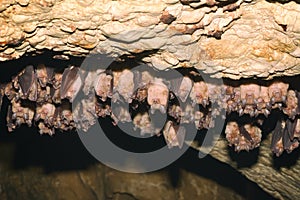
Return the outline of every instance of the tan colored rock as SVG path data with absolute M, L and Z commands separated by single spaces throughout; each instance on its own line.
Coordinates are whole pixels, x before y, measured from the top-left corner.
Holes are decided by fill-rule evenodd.
M 228 164 L 234 168 L 239 171 L 249 179 L 256 183 L 267 192 L 277 199 L 299 199 L 300 195 L 300 189 L 299 185 L 300 179 L 299 175 L 300 167 L 300 161 L 297 155 L 297 153 L 293 153 L 293 155 L 286 155 L 281 158 L 275 158 L 270 150 L 270 146 L 272 134 L 269 134 L 267 138 L 263 140 L 259 148 L 259 152 L 257 156 L 257 160 L 252 159 L 256 157 L 254 151 L 246 152 L 242 152 L 234 155 L 234 160 L 232 155 L 230 156 L 227 140 L 220 138 L 210 153 L 211 156 L 223 162 Z M 196 144 L 192 144 L 193 148 L 199 149 Z M 241 164 L 247 162 L 246 167 Z
M 95 200 L 141 200 L 164 199 L 168 200 L 173 199 L 186 200 L 202 198 L 207 199 L 217 199 L 240 200 L 244 199 L 241 195 L 230 189 L 214 181 L 183 169 L 179 169 L 178 185 L 173 185 L 171 181 L 171 177 L 168 169 L 161 170 L 156 172 L 141 174 L 126 173 L 117 171 L 98 163 L 91 164 L 85 167 L 77 167 L 86 165 L 86 152 L 75 150 L 78 146 L 71 147 L 59 156 L 51 154 L 51 158 L 59 158 L 56 160 L 50 160 L 43 158 L 37 158 L 40 164 L 45 164 L 43 167 L 37 166 L 31 161 L 22 161 L 28 163 L 29 167 L 22 167 L 18 169 L 14 169 L 13 161 L 15 154 L 15 146 L 1 141 L 0 152 L 0 196 L 1 200 L 34 199 L 56 200 L 67 199 L 80 200 L 84 199 Z M 64 149 L 65 143 L 57 142 L 54 146 L 60 150 Z M 58 170 L 53 169 L 47 173 L 43 169 L 54 166 L 58 167 Z M 37 149 L 27 150 L 32 144 L 25 145 L 27 153 L 38 150 Z M 80 154 L 72 156 L 67 154 L 71 152 Z M 31 157 L 33 161 L 32 155 L 24 155 L 25 159 Z M 43 138 L 51 143 L 52 138 Z M 51 149 L 45 150 L 41 152 L 53 152 Z M 64 169 L 63 166 L 68 166 L 72 169 Z M 36 147 L 37 143 L 32 145 Z M 47 143 L 48 147 L 52 146 Z M 33 153 L 35 156 L 40 155 Z M 73 159 L 81 159 L 79 161 Z
M 270 79 L 276 76 L 290 76 L 300 74 L 300 4 L 295 1 L 288 1 L 282 3 L 259 0 L 255 1 L 247 0 L 232 1 L 202 0 L 197 1 L 183 0 L 146 1 L 136 0 L 132 1 L 84 0 L 15 0 L 2 0 L 0 6 L 0 62 L 19 58 L 26 53 L 48 49 L 78 56 L 85 56 L 91 53 L 101 53 L 116 56 L 124 54 L 141 53 L 148 51 L 155 53 L 144 55 L 142 60 L 159 69 L 164 69 L 178 67 L 194 67 L 214 77 L 227 77 L 233 79 L 253 77 L 259 77 Z M 288 198 L 292 199 L 299 194 L 299 179 L 292 174 L 299 174 L 299 160 L 291 168 L 283 167 L 279 172 L 274 169 L 268 144 L 262 144 L 261 151 L 262 156 L 254 167 L 239 170 L 277 198 Z M 227 145 L 221 142 L 211 154 L 219 159 L 236 167 L 238 166 L 228 157 Z
M 261 77 L 269 79 L 275 76 L 289 76 L 299 74 L 300 36 L 300 5 L 293 1 L 283 4 L 269 2 L 260 0 L 252 2 L 240 0 L 235 2 L 227 1 L 180 1 L 176 0 L 168 1 L 125 1 L 83 0 L 79 1 L 71 0 L 44 0 L 28 1 L 24 0 L 14 1 L 1 1 L 0 26 L 2 30 L 0 34 L 0 61 L 18 58 L 28 52 L 44 49 L 49 49 L 79 56 L 84 56 L 90 53 L 105 53 L 113 56 L 125 54 L 138 53 L 150 50 L 157 50 L 155 54 L 144 56 L 143 60 L 161 69 L 172 67 L 195 67 L 216 77 L 228 77 L 234 79 L 238 79 L 242 77 Z M 9 49 L 13 46 L 15 50 Z M 163 14 L 166 18 L 162 18 Z

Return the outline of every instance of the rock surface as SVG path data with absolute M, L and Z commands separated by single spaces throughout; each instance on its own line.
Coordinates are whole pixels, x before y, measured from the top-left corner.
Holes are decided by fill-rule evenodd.
M 253 184 L 249 184 L 246 179 L 237 174 L 233 178 L 238 183 L 243 183 L 238 190 L 229 187 L 234 187 L 226 174 L 220 182 L 209 177 L 216 177 L 219 173 L 214 172 L 225 171 L 226 166 L 220 170 L 216 166 L 222 167 L 222 163 L 215 161 L 211 158 L 201 164 L 201 160 L 188 158 L 180 163 L 188 167 L 182 167 L 179 163 L 176 167 L 167 168 L 156 172 L 141 174 L 135 174 L 120 172 L 105 166 L 95 161 L 84 148 L 76 134 L 65 134 L 55 135 L 56 139 L 48 136 L 37 137 L 32 128 L 32 132 L 24 134 L 30 128 L 26 128 L 10 136 L 1 136 L 0 149 L 0 197 L 2 200 L 27 199 L 60 199 L 119 200 L 179 199 L 182 200 L 202 198 L 209 199 L 244 199 L 248 193 L 246 190 L 248 186 L 254 188 L 254 191 L 262 193 L 258 187 Z M 228 184 L 222 185 L 221 183 L 227 180 Z M 194 164 L 194 166 L 189 164 L 187 166 L 187 161 Z M 227 169 L 230 173 L 234 170 Z M 188 169 L 192 167 L 194 170 Z
M 225 139 L 220 139 L 216 144 L 216 145 L 210 153 L 211 156 L 221 161 L 230 165 L 239 171 L 243 174 L 249 179 L 256 183 L 262 188 L 269 193 L 274 197 L 278 199 L 299 199 L 300 195 L 300 180 L 299 173 L 300 169 L 299 150 L 290 154 L 286 154 L 278 158 L 274 156 L 272 152 L 270 152 L 271 134 L 268 135 L 268 136 L 262 143 L 258 150 L 247 152 L 233 153 Z M 192 146 L 197 149 L 199 149 L 195 143 Z
M 30 52 L 41 53 L 44 49 L 48 49 L 66 54 L 85 56 L 91 53 L 99 53 L 117 57 L 124 54 L 138 54 L 143 53 L 142 60 L 159 69 L 163 69 L 179 67 L 195 67 L 214 77 L 227 77 L 233 79 L 262 77 L 268 79 L 278 76 L 290 76 L 300 74 L 300 5 L 297 1 L 271 2 L 261 0 L 253 1 L 249 0 L 229 1 L 184 0 L 142 1 L 72 0 L 2 0 L 0 7 L 0 61 L 16 59 Z M 258 151 L 248 154 L 231 155 L 226 142 L 221 140 L 210 154 L 214 157 L 231 165 L 275 197 L 282 199 L 295 199 L 300 197 L 299 162 L 299 150 L 288 156 L 278 159 L 274 159 L 269 148 L 270 138 L 261 145 L 258 156 L 250 166 L 238 165 L 243 155 L 245 160 Z M 89 176 L 81 175 L 88 172 L 55 173 L 50 176 L 40 175 L 35 168 L 34 173 L 21 171 L 9 173 L 1 172 L 0 199 L 17 199 L 21 198 L 36 199 L 49 199 L 54 192 L 59 200 L 69 197 L 80 199 L 83 192 L 92 199 L 99 199 L 104 198 L 103 192 L 96 192 L 90 187 L 80 186 L 90 184 L 94 187 L 103 187 L 103 178 L 104 174 L 91 172 Z M 138 199 L 119 185 L 115 184 L 107 189 L 106 194 L 110 199 Z M 113 182 L 111 176 L 118 176 L 118 172 L 108 172 L 105 179 L 109 182 Z M 75 185 L 75 190 L 69 191 L 67 185 L 68 181 Z M 47 192 L 39 194 L 40 187 L 48 188 Z M 155 177 L 163 182 L 163 174 Z M 166 182 L 162 189 L 166 190 L 170 187 Z M 163 193 L 171 197 L 175 193 Z M 185 194 L 177 193 L 184 199 Z M 140 184 L 139 179 L 137 175 L 136 183 Z M 230 191 L 226 194 L 234 196 Z M 198 192 L 190 188 L 194 193 Z
M 228 77 L 234 79 L 245 77 L 262 77 L 270 79 L 275 76 L 290 76 L 300 73 L 300 6 L 295 0 L 283 3 L 277 2 L 243 0 L 233 1 L 208 1 L 204 0 L 188 1 L 169 0 L 159 1 L 139 1 L 75 0 L 36 0 L 32 1 L 20 0 L 2 0 L 0 8 L 0 61 L 18 58 L 28 52 L 38 52 L 44 49 L 49 49 L 67 54 L 84 56 L 90 53 L 104 53 L 115 57 L 125 54 L 148 52 L 141 60 L 157 68 L 162 69 L 173 67 L 189 67 L 193 66 L 215 77 Z

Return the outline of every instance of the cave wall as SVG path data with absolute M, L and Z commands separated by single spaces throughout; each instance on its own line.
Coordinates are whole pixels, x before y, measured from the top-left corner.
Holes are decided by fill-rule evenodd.
M 260 0 L 254 1 L 181 1 L 175 0 L 153 1 L 117 1 L 95 0 L 78 1 L 74 0 L 21 0 L 17 1 L 9 0 L 2 0 L 0 7 L 0 60 L 5 61 L 19 58 L 28 53 L 41 53 L 46 49 L 59 52 L 63 55 L 85 56 L 89 54 L 100 53 L 115 57 L 125 54 L 139 54 L 149 52 L 140 59 L 156 68 L 161 69 L 180 67 L 194 67 L 214 77 L 227 77 L 233 79 L 262 77 L 268 79 L 278 76 L 287 76 L 298 75 L 300 71 L 300 13 L 300 4 L 296 1 L 272 2 Z M 286 199 L 292 199 L 300 196 L 298 151 L 296 153 L 296 161 L 291 164 L 276 169 L 274 165 L 274 159 L 269 149 L 270 138 L 260 146 L 260 157 L 254 166 L 240 168 L 229 155 L 227 145 L 218 145 L 211 154 L 218 159 L 231 165 L 277 198 Z
M 202 198 L 207 199 L 238 199 L 243 200 L 251 196 L 251 193 L 268 199 L 270 197 L 261 190 L 256 184 L 252 183 L 229 167 L 222 163 L 210 157 L 202 161 L 197 158 L 197 151 L 191 150 L 184 156 L 171 166 L 151 173 L 138 174 L 121 172 L 108 167 L 100 163 L 89 154 L 81 143 L 78 135 L 74 132 L 67 134 L 57 134 L 52 138 L 45 135 L 37 137 L 36 129 L 24 127 L 10 135 L 0 135 L 0 197 L 2 200 L 11 199 L 58 199 L 123 200 L 178 199 L 182 200 Z M 241 186 L 237 187 L 231 186 L 232 179 Z M 223 172 L 224 176 L 220 176 Z
M 0 26 L 2 30 L 0 37 L 0 61 L 18 58 L 27 52 L 38 52 L 44 49 L 49 49 L 67 54 L 78 55 L 82 56 L 91 53 L 103 53 L 116 57 L 126 54 L 138 53 L 156 50 L 152 54 L 144 56 L 142 60 L 159 69 L 165 69 L 169 67 L 195 67 L 215 77 L 228 77 L 234 79 L 238 79 L 242 77 L 258 77 L 271 78 L 275 76 L 287 76 L 299 74 L 300 39 L 300 6 L 296 1 L 280 2 L 270 2 L 262 0 L 252 1 L 248 0 L 230 1 L 211 1 L 201 0 L 190 1 L 186 0 L 142 1 L 135 0 L 129 1 L 83 0 L 36 0 L 32 1 L 24 0 L 2 0 L 0 10 Z

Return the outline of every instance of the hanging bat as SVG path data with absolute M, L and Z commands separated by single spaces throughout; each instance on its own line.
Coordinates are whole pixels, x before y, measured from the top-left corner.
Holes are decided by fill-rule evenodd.
M 53 78 L 54 72 L 54 68 L 50 67 L 47 66 L 43 64 L 39 64 L 39 66 L 38 64 L 35 71 L 36 75 L 36 76 L 41 87 L 45 88 L 47 84 L 50 84 Z
M 32 101 L 36 101 L 37 97 L 37 78 L 34 69 L 32 65 L 29 65 L 25 67 L 25 68 L 18 76 L 18 80 L 20 96 L 23 99 L 28 99 Z
M 60 89 L 61 99 L 63 99 L 67 98 L 72 103 L 76 96 L 80 90 L 83 84 L 79 73 L 79 68 L 74 66 L 73 66 L 66 68 L 63 73 L 62 76 L 61 88 Z
M 166 113 L 167 109 L 168 102 L 169 96 L 169 91 L 168 87 L 164 84 L 162 79 L 155 78 L 154 81 L 149 84 L 147 88 L 147 102 L 150 106 L 150 111 L 152 114 L 156 111 L 154 110 L 158 110 L 162 113 Z
M 165 125 L 163 131 L 163 135 L 168 146 L 170 148 L 177 146 L 180 148 L 182 148 L 184 141 L 186 133 L 186 131 L 184 127 L 174 124 L 175 123 L 171 121 L 167 121 Z
M 108 99 L 106 98 L 111 98 L 113 93 L 113 76 L 111 71 L 103 71 L 101 70 L 99 74 L 97 79 L 96 80 L 94 87 L 96 95 L 104 102 Z

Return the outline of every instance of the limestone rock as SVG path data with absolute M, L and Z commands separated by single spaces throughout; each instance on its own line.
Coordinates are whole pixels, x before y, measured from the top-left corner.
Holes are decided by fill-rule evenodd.
M 243 174 L 249 179 L 256 183 L 262 188 L 269 193 L 275 198 L 280 199 L 298 199 L 300 196 L 300 189 L 299 185 L 300 181 L 298 174 L 300 170 L 299 151 L 284 155 L 280 158 L 276 158 L 270 151 L 271 134 L 269 134 L 267 138 L 263 141 L 259 148 L 259 150 L 247 152 L 240 152 L 239 154 L 233 153 L 230 150 L 227 143 L 224 139 L 220 139 L 210 153 L 211 156 L 221 161 L 230 165 Z M 191 145 L 198 149 L 197 144 Z
M 213 197 L 216 199 L 244 199 L 243 196 L 230 188 L 224 186 L 211 179 L 195 174 L 188 170 L 178 168 L 179 177 L 178 178 L 178 184 L 172 184 L 171 176 L 168 172 L 168 168 L 155 172 L 139 174 L 120 172 L 95 162 L 84 148 L 75 133 L 68 135 L 62 134 L 56 138 L 44 137 L 36 137 L 28 139 L 29 132 L 24 139 L 21 131 L 16 135 L 11 135 L 14 142 L 7 142 L 7 137 L 1 136 L 0 147 L 0 198 L 4 200 L 8 199 L 12 200 L 17 199 L 70 199 L 79 200 L 83 199 L 96 200 L 128 200 L 173 199 L 188 200 L 196 197 L 209 198 Z M 22 129 L 25 131 L 30 129 Z
M 143 60 L 160 69 L 166 69 L 172 67 L 195 67 L 215 77 L 228 77 L 234 79 L 245 77 L 261 77 L 269 79 L 276 76 L 288 76 L 300 74 L 300 20 L 300 5 L 293 0 L 282 4 L 277 2 L 243 0 L 233 1 L 173 1 L 142 1 L 136 0 L 128 1 L 82 0 L 51 0 L 19 1 L 7 0 L 1 2 L 0 25 L 1 29 L 0 38 L 0 60 L 4 61 L 18 58 L 26 53 L 45 49 L 49 49 L 66 54 L 85 56 L 91 53 L 103 53 L 114 57 L 126 54 L 140 53 L 155 50 L 155 53 L 144 55 Z

